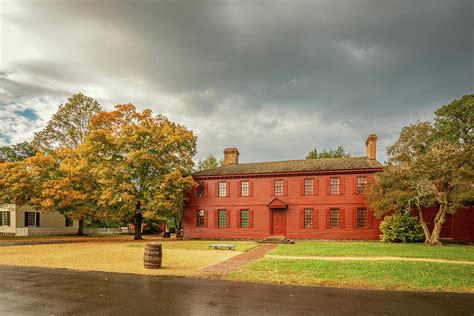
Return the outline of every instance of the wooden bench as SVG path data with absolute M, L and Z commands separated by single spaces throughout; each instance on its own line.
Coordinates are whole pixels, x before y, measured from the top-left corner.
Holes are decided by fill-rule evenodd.
M 223 249 L 234 250 L 235 250 L 235 244 L 209 244 L 209 249 L 211 249 L 211 248 L 223 250 Z

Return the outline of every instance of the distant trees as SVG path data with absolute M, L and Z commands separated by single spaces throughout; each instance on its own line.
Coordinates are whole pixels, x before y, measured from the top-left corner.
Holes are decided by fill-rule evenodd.
M 334 150 L 332 149 L 326 150 L 325 148 L 324 150 L 320 152 L 315 148 L 308 153 L 306 157 L 306 159 L 310 159 L 331 158 L 339 158 L 350 157 L 349 153 L 345 152 L 345 150 L 341 145 Z
M 34 156 L 36 152 L 35 148 L 28 142 L 24 142 L 8 146 L 0 147 L 0 162 L 15 162 L 26 159 L 26 158 Z
M 428 122 L 417 122 L 403 128 L 396 143 L 388 148 L 388 164 L 382 173 L 376 176 L 373 185 L 369 186 L 368 195 L 368 204 L 379 216 L 391 212 L 408 212 L 412 209 L 418 210 L 419 218 L 425 236 L 425 243 L 431 245 L 440 245 L 439 236 L 447 214 L 453 214 L 459 209 L 474 203 L 474 189 L 471 182 L 474 177 L 474 154 L 472 141 L 474 130 L 473 118 L 474 108 L 473 95 L 469 95 L 442 107 L 435 112 L 436 116 L 434 125 Z M 423 207 L 435 206 L 439 207 L 434 222 L 433 230 L 429 230 L 423 218 Z
M 200 171 L 207 170 L 211 169 L 216 168 L 223 165 L 223 159 L 219 160 L 212 154 L 209 154 L 206 158 L 199 161 L 197 166 L 197 170 Z

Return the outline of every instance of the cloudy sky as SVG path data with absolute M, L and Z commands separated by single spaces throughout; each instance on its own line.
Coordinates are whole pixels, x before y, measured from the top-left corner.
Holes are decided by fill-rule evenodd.
M 369 132 L 379 135 L 378 156 L 383 162 L 386 146 L 394 141 L 402 127 L 416 120 L 431 120 L 435 109 L 474 90 L 474 0 L 432 1 L 204 1 L 90 1 L 0 0 L 0 146 L 32 139 L 34 132 L 40 130 L 61 103 L 74 93 L 82 92 L 96 99 L 108 110 L 118 103 L 134 103 L 139 109 L 150 108 L 156 113 L 161 113 L 193 130 L 198 137 L 198 160 L 210 153 L 221 156 L 224 147 L 239 147 L 242 162 L 304 158 L 309 149 L 343 146 L 353 155 L 364 155 L 364 143 Z

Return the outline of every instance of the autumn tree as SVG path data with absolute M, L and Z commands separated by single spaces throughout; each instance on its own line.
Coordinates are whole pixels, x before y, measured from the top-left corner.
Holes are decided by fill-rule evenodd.
M 14 145 L 0 147 L 0 162 L 15 162 L 26 159 L 26 158 L 31 157 L 35 155 L 36 151 L 32 145 L 28 142 L 22 142 Z
M 454 214 L 458 209 L 471 205 L 474 194 L 472 185 L 474 160 L 472 142 L 473 130 L 471 118 L 462 111 L 467 108 L 465 103 L 458 101 L 454 102 L 437 110 L 434 125 L 428 122 L 418 122 L 403 128 L 396 143 L 388 148 L 388 164 L 382 173 L 377 175 L 373 184 L 369 187 L 368 196 L 368 203 L 380 216 L 390 212 L 409 212 L 414 209 L 418 211 L 419 219 L 425 235 L 425 243 L 431 245 L 439 245 L 440 232 L 448 214 Z M 437 205 L 438 211 L 434 219 L 433 228 L 430 232 L 423 217 L 423 208 Z M 460 99 L 471 103 L 472 96 L 467 96 Z M 458 130 L 455 126 L 463 128 Z
M 199 161 L 197 166 L 197 170 L 200 171 L 207 170 L 219 167 L 223 165 L 223 159 L 219 160 L 212 154 L 209 154 L 206 158 Z
M 341 158 L 348 157 L 352 156 L 348 153 L 344 151 L 346 150 L 341 146 L 338 146 L 335 150 L 331 149 L 327 150 L 325 148 L 324 150 L 320 152 L 315 148 L 308 153 L 306 157 L 306 159 L 310 159 L 331 158 Z
M 182 205 L 185 191 L 194 184 L 191 174 L 193 166 L 192 158 L 196 152 L 196 139 L 192 132 L 160 115 L 153 116 L 149 109 L 139 113 L 131 103 L 126 105 L 118 105 L 114 111 L 100 113 L 93 117 L 90 127 L 90 132 L 80 150 L 86 155 L 91 170 L 99 186 L 98 204 L 114 208 L 115 212 L 124 218 L 132 218 L 135 226 L 135 239 L 141 239 L 141 227 L 144 212 L 182 212 Z

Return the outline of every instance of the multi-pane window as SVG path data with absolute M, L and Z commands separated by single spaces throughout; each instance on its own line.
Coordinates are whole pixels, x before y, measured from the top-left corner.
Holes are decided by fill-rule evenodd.
M 219 197 L 223 197 L 227 196 L 227 183 L 223 181 L 218 183 L 218 195 Z
M 335 195 L 339 194 L 340 184 L 340 179 L 338 178 L 331 178 L 330 181 L 330 193 L 331 195 Z
M 204 225 L 205 215 L 205 211 L 203 210 L 198 210 L 196 214 L 196 226 L 199 227 L 203 227 Z
M 365 177 L 358 177 L 357 180 L 357 192 L 360 194 L 364 193 L 366 189 L 367 183 L 367 178 Z
M 304 209 L 304 228 L 313 228 L 313 209 Z
M 330 227 L 333 228 L 338 228 L 339 226 L 339 219 L 340 213 L 339 215 L 340 210 L 336 208 L 331 208 L 330 211 Z
M 313 179 L 305 179 L 304 182 L 304 195 L 313 195 L 313 190 L 314 186 Z
M 198 185 L 197 192 L 197 196 L 200 197 L 204 197 L 205 193 L 205 184 L 203 182 L 199 182 Z
M 0 224 L 4 226 L 10 226 L 10 212 L 8 211 L 4 211 L 6 212 L 0 212 L 1 216 L 2 216 Z
M 73 219 L 67 216 L 65 218 L 65 226 L 68 227 L 73 226 Z
M 223 228 L 223 227 L 227 227 L 227 213 L 225 209 L 220 209 L 222 210 L 218 210 L 218 227 Z
M 357 211 L 357 227 L 360 228 L 366 227 L 367 221 L 367 209 L 365 208 L 358 208 Z
M 248 196 L 249 196 L 249 181 L 241 181 L 241 196 L 245 197 Z
M 249 210 L 247 209 L 244 209 L 240 210 L 240 227 L 243 228 L 248 228 L 249 226 Z
M 27 226 L 36 226 L 36 213 L 32 212 L 28 212 L 26 213 L 27 217 Z
M 283 195 L 283 187 L 284 183 L 283 180 L 274 180 L 274 195 L 279 196 Z

